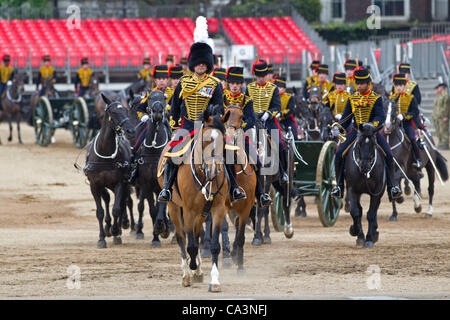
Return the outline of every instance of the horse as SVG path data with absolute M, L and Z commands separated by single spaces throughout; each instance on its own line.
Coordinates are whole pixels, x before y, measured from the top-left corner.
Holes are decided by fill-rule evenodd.
M 332 110 L 328 107 L 320 104 L 319 109 L 318 119 L 319 124 L 321 140 L 323 141 L 334 140 L 331 134 L 331 131 L 329 126 L 333 123 L 335 119 Z
M 111 101 L 105 95 L 101 95 L 107 105 L 101 128 L 94 140 L 87 145 L 86 165 L 83 170 L 89 181 L 91 192 L 96 203 L 96 214 L 98 221 L 100 230 L 99 239 L 97 245 L 98 248 L 106 248 L 105 236 L 114 236 L 113 240 L 114 244 L 122 244 L 120 227 L 123 223 L 123 219 L 126 214 L 126 200 L 130 196 L 129 191 L 130 189 L 127 183 L 131 159 L 131 147 L 129 142 L 123 135 L 130 137 L 134 135 L 134 128 L 130 125 L 126 109 L 121 105 L 119 101 Z M 107 189 L 113 191 L 115 198 L 112 212 L 114 220 L 111 228 L 111 219 L 108 208 L 109 196 Z M 106 207 L 105 229 L 103 226 L 104 212 L 101 201 L 103 197 Z
M 140 150 L 136 150 L 135 160 L 137 159 L 138 170 L 139 174 L 136 180 L 136 192 L 138 199 L 138 206 L 139 216 L 136 233 L 136 239 L 144 239 L 144 233 L 142 232 L 143 224 L 142 220 L 144 211 L 145 199 L 149 205 L 150 215 L 155 226 L 158 211 L 162 210 L 166 218 L 166 203 L 157 202 L 155 207 L 153 195 L 158 195 L 161 190 L 157 180 L 157 165 L 163 148 L 167 145 L 171 136 L 170 127 L 165 116 L 165 111 L 166 101 L 163 92 L 159 91 L 152 91 L 148 99 L 149 103 L 148 111 L 149 115 L 149 119 L 146 124 L 147 128 L 146 134 Z M 164 226 L 154 227 L 153 234 L 154 237 L 151 243 L 152 247 L 160 247 L 161 243 L 158 237 L 159 233 L 164 233 L 160 236 L 167 238 L 168 232 L 167 219 L 164 219 Z
M 351 236 L 357 237 L 356 245 L 371 249 L 378 240 L 379 236 L 377 220 L 377 213 L 380 203 L 382 197 L 386 187 L 386 181 L 385 162 L 383 154 L 376 142 L 376 134 L 381 128 L 381 126 L 375 128 L 371 123 L 366 123 L 358 130 L 356 140 L 345 156 L 345 177 L 347 188 L 347 192 L 350 203 L 350 212 L 354 223 L 350 227 L 349 232 Z M 367 213 L 367 219 L 369 224 L 366 236 L 364 234 L 361 221 L 362 217 L 362 207 L 360 203 L 362 193 L 370 194 L 370 207 Z
M 8 119 L 9 127 L 9 134 L 8 141 L 11 142 L 12 140 L 12 129 L 13 131 L 12 123 L 14 117 L 17 123 L 17 128 L 18 138 L 19 144 L 23 144 L 21 137 L 20 128 L 21 113 L 22 101 L 22 95 L 24 91 L 24 79 L 26 75 L 25 73 L 18 73 L 13 79 L 11 85 L 8 84 L 1 97 L 1 103 L 3 108 L 3 112 L 2 117 Z M 1 138 L 0 143 L 1 145 Z
M 46 88 L 44 89 L 44 93 L 43 95 L 47 97 L 54 97 L 58 98 L 59 94 L 56 90 L 54 86 L 54 82 L 52 77 L 47 77 L 42 84 L 43 88 Z M 31 114 L 33 114 L 34 109 L 40 97 L 40 91 L 36 90 L 31 96 L 30 101 L 30 107 L 32 111 Z
M 219 115 L 213 115 L 211 106 L 208 106 L 202 114 L 203 125 L 197 130 L 188 147 L 193 146 L 183 154 L 184 161 L 178 166 L 177 177 L 171 201 L 167 203 L 170 218 L 175 226 L 177 240 L 179 245 L 181 254 L 182 280 L 182 286 L 191 286 L 192 282 L 203 282 L 203 273 L 201 267 L 201 258 L 198 254 L 199 250 L 198 244 L 201 227 L 210 211 L 212 215 L 212 228 L 213 232 L 211 248 L 212 257 L 211 280 L 209 287 L 209 292 L 219 292 L 221 288 L 219 280 L 218 261 L 218 256 L 220 252 L 219 233 L 223 219 L 228 210 L 226 203 L 229 188 L 223 156 L 225 128 Z M 166 152 L 169 148 L 170 144 L 164 149 L 157 168 L 162 168 L 165 161 L 175 161 L 166 158 Z M 158 181 L 161 188 L 163 187 L 164 175 L 160 172 Z M 160 213 L 157 220 L 162 221 Z M 181 207 L 184 213 L 181 219 Z M 186 249 L 189 255 L 188 260 Z
M 254 143 L 254 145 L 258 145 L 258 153 L 260 156 L 262 165 L 263 187 L 265 193 L 269 193 L 272 185 L 282 196 L 283 200 L 282 204 L 286 222 L 283 230 L 286 238 L 292 238 L 294 233 L 290 217 L 290 210 L 294 171 L 294 154 L 293 149 L 294 145 L 294 137 L 291 131 L 287 133 L 282 131 L 284 142 L 286 148 L 288 167 L 286 171 L 289 177 L 289 182 L 283 186 L 280 182 L 280 171 L 279 169 L 274 172 L 275 167 L 279 162 L 273 162 L 274 158 L 273 155 L 278 155 L 278 147 L 269 136 L 262 121 L 259 116 L 256 121 L 255 129 L 260 135 L 260 139 L 258 144 Z M 253 222 L 255 234 L 251 245 L 258 246 L 264 244 L 271 244 L 269 221 L 269 207 L 259 208 L 255 207 L 251 213 L 251 218 Z M 251 128 L 250 131 L 252 131 L 250 141 L 256 141 L 256 133 Z M 264 230 L 264 236 L 261 230 L 262 219 L 265 223 Z M 264 174 L 265 170 L 273 172 L 270 174 Z M 271 154 L 272 158 L 268 158 Z M 274 157 L 279 161 L 278 157 Z

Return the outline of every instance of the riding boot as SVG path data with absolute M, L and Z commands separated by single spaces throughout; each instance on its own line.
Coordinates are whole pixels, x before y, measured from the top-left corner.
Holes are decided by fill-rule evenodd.
M 386 168 L 387 186 L 387 191 L 389 199 L 389 201 L 391 201 L 400 197 L 401 197 L 402 193 L 401 188 L 400 190 L 399 186 L 394 185 L 394 178 L 393 173 L 394 175 L 393 165 L 390 165 L 386 164 Z
M 416 141 L 411 141 L 412 146 L 413 150 L 413 160 L 414 158 L 413 166 L 414 166 L 418 169 L 419 169 L 423 166 L 422 165 L 420 158 L 420 153 L 418 145 Z
M 169 160 L 166 161 L 164 172 L 164 186 L 163 190 L 159 193 L 158 197 L 158 201 L 161 202 L 167 202 L 171 201 L 172 197 L 172 186 L 175 180 L 177 174 L 178 168 L 178 167 Z
M 287 167 L 287 160 L 285 151 L 280 148 L 279 153 L 279 161 L 280 179 L 281 184 L 285 184 L 289 182 L 289 177 L 285 170 Z
M 260 174 L 261 174 L 261 165 L 259 161 L 259 159 L 256 164 L 256 182 L 255 195 L 257 200 L 260 207 L 264 207 L 269 206 L 272 202 L 272 200 L 269 194 L 264 192 L 263 184 L 261 180 L 262 178 Z
M 230 185 L 230 191 L 231 200 L 232 202 L 246 199 L 246 196 L 245 191 L 241 190 L 238 185 L 236 181 L 236 176 L 234 164 L 226 164 L 225 167 L 228 173 Z
M 335 197 L 336 198 L 343 198 L 344 188 L 344 177 L 345 179 L 344 170 L 344 161 L 343 158 L 340 162 L 335 160 L 335 170 L 337 178 L 337 186 L 334 187 L 331 192 L 331 196 Z

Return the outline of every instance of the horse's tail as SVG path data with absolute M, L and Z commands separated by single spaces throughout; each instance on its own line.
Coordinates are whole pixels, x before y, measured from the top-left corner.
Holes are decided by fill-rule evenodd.
M 443 180 L 443 181 L 447 181 L 449 178 L 448 169 L 446 163 L 446 159 L 438 152 L 437 151 L 436 161 L 436 165 L 439 172 Z

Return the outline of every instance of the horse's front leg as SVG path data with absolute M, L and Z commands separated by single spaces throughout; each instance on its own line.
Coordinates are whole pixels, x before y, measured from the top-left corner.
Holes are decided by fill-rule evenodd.
M 17 116 L 17 128 L 18 136 L 19 144 L 23 144 L 21 137 L 20 128 L 20 110 L 19 113 Z
M 432 205 L 433 201 L 434 192 L 435 172 L 434 168 L 431 163 L 432 162 L 428 162 L 426 166 L 427 175 L 428 177 L 428 181 L 429 185 L 428 186 L 429 204 L 429 208 L 427 212 L 426 213 L 428 217 L 432 217 L 433 211 Z M 420 187 L 420 179 L 419 181 L 419 189 Z
M 11 114 L 8 118 L 9 128 L 9 133 L 8 142 L 11 142 L 12 140 L 12 133 L 13 129 L 12 124 L 12 116 Z
M 211 256 L 211 252 L 210 248 L 211 246 L 212 220 L 211 213 L 209 213 L 206 219 L 205 224 L 205 230 L 203 240 L 203 247 L 201 250 L 201 256 L 204 258 L 210 258 Z
M 128 211 L 130 215 L 130 233 L 135 233 L 136 229 L 136 228 L 133 211 L 133 200 L 131 196 L 131 191 L 127 199 L 127 203 Z
M 105 204 L 105 209 L 106 213 L 105 220 L 105 233 L 107 237 L 111 237 L 112 236 L 111 231 L 111 217 L 109 208 L 110 200 L 110 195 L 107 189 L 105 188 L 104 188 L 101 195 Z
M 367 213 L 367 218 L 369 226 L 368 227 L 368 231 L 366 236 L 366 240 L 364 243 L 364 247 L 367 248 L 371 248 L 375 245 L 373 244 L 378 241 L 379 234 L 377 230 L 378 226 L 377 221 L 377 212 L 379 207 L 381 196 L 376 197 L 372 196 L 370 198 L 370 205 L 369 209 Z
M 352 192 L 350 188 L 348 190 L 349 195 L 350 207 L 350 213 L 352 217 L 353 221 L 353 225 L 351 225 L 349 231 L 351 236 L 357 237 L 356 242 L 357 246 L 362 246 L 365 240 L 365 237 L 362 228 L 361 222 L 362 212 L 362 208 L 360 204 L 360 199 L 361 195 L 357 195 Z
M 155 226 L 157 215 L 160 205 L 158 202 L 155 207 L 154 198 L 150 197 L 146 200 L 148 200 L 150 212 L 150 216 L 152 220 L 153 228 L 153 237 L 154 237 L 151 243 L 152 248 L 153 247 L 161 247 L 161 243 L 158 236 L 159 234 L 156 229 Z
M 126 190 L 126 185 L 123 183 L 119 183 L 116 187 L 114 192 L 115 196 L 113 208 L 112 212 L 113 216 L 113 223 L 111 231 L 113 236 L 114 244 L 122 244 L 121 236 L 121 227 L 122 215 L 125 205 Z
M 294 233 L 293 227 L 290 218 L 290 209 L 291 201 L 290 194 L 288 194 L 288 190 L 291 189 L 286 187 L 282 189 L 284 189 L 283 206 L 283 211 L 285 218 L 285 222 L 284 231 L 285 237 L 289 239 L 293 237 Z
M 138 221 L 136 227 L 136 239 L 140 240 L 144 239 L 144 234 L 142 230 L 143 228 L 143 217 L 145 206 L 144 188 L 139 188 L 138 201 Z
M 101 199 L 102 201 L 102 192 L 98 190 L 94 183 L 91 183 L 90 188 L 96 204 L 96 215 L 98 220 L 100 233 L 99 231 L 99 239 L 97 244 L 97 248 L 105 248 L 107 247 L 105 239 L 105 231 L 103 226 L 104 212 L 104 208 L 103 210 Z
M 265 208 L 264 209 L 264 230 L 263 243 L 266 244 L 271 244 L 270 230 L 269 217 L 269 208 L 267 207 Z
M 267 208 L 258 208 L 260 207 L 256 208 L 256 220 L 254 237 L 251 244 L 255 246 L 261 246 L 263 242 L 263 235 L 261 229 L 261 224 L 263 219 L 264 211 Z
M 219 279 L 218 262 L 218 258 L 221 248 L 219 240 L 220 232 L 222 223 L 226 213 L 226 209 L 224 205 L 213 209 L 212 214 L 212 228 L 211 251 L 212 257 L 211 280 L 209 290 L 211 292 L 220 292 L 221 290 Z

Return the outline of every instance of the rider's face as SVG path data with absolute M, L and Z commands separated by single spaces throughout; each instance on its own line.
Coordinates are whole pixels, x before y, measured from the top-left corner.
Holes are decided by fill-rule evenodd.
M 200 64 L 199 64 L 194 67 L 194 70 L 196 74 L 200 75 L 204 74 L 207 70 L 207 68 L 206 64 L 202 64 L 204 63 Z
M 180 81 L 180 79 L 171 79 L 171 82 L 174 89 L 178 84 Z
M 150 68 L 150 64 L 144 64 L 144 68 L 145 70 L 149 70 Z
M 282 87 L 278 87 L 280 95 L 281 94 L 282 94 L 286 92 L 286 88 Z
M 241 83 L 233 82 L 229 82 L 231 83 L 228 83 L 230 91 L 231 91 L 231 93 L 235 95 L 236 94 L 241 90 L 243 84 Z
M 348 78 L 354 77 L 353 76 L 353 70 L 349 69 L 345 71 L 347 79 Z
M 356 85 L 357 87 L 358 92 L 361 94 L 366 93 L 369 89 L 369 83 L 360 83 Z
M 323 73 L 320 73 L 319 76 L 319 81 L 322 82 L 326 81 L 328 77 L 328 75 Z
M 226 81 L 224 80 L 219 81 L 221 82 L 222 88 L 225 88 L 226 90 Z
M 398 93 L 403 93 L 405 89 L 405 85 L 401 84 L 403 85 L 395 85 L 395 88 Z
M 262 86 L 266 81 L 266 76 L 256 76 L 256 79 L 257 83 L 261 84 Z
M 156 86 L 160 89 L 164 89 L 163 88 L 167 87 L 168 82 L 168 78 L 155 78 L 155 82 Z
M 345 90 L 345 84 L 335 84 L 335 88 L 337 92 L 341 92 Z

